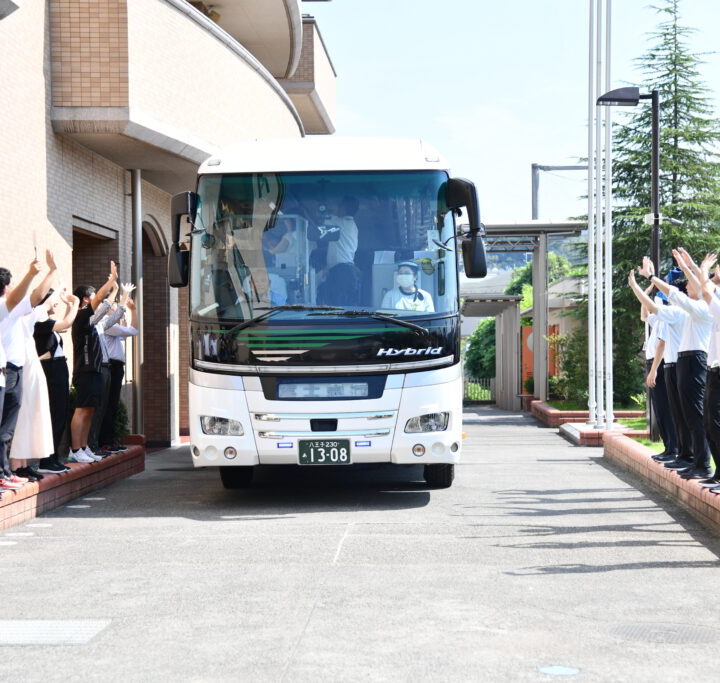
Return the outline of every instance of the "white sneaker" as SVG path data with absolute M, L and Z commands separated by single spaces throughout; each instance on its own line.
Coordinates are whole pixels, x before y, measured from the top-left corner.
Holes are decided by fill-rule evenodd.
M 96 455 L 90 448 L 86 446 L 83 450 L 86 456 L 90 458 L 90 461 L 95 462 L 102 460 L 102 456 Z
M 68 456 L 68 462 L 85 463 L 90 463 L 96 461 L 87 455 L 83 449 L 79 449 L 76 453 L 71 450 Z

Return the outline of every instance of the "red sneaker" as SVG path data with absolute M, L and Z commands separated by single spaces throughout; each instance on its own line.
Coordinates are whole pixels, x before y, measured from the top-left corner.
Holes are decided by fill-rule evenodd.
M 22 488 L 23 484 L 14 482 L 9 479 L 0 479 L 0 488 L 11 490 L 16 490 Z
M 21 485 L 29 482 L 29 478 L 19 476 L 15 474 L 12 474 L 9 478 L 12 482 L 16 483 L 21 484 Z

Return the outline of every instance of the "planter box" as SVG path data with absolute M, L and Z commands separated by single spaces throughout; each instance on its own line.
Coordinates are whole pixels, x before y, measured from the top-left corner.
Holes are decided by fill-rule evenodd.
M 531 402 L 531 414 L 546 426 L 555 428 L 566 423 L 582 423 L 587 421 L 590 412 L 586 410 L 560 410 L 548 405 L 542 401 L 536 400 Z M 645 412 L 641 410 L 619 410 L 614 413 L 616 418 L 636 418 L 645 416 Z
M 640 477 L 654 488 L 668 494 L 698 520 L 717 533 L 720 528 L 720 497 L 699 485 L 697 480 L 686 480 L 652 460 L 653 451 L 636 441 L 621 434 L 608 433 L 604 434 L 604 458 Z
M 107 457 L 97 463 L 67 463 L 71 471 L 63 474 L 55 475 L 45 475 L 43 480 L 36 482 L 30 482 L 17 491 L 5 491 L 0 502 L 0 531 L 24 522 L 34 517 L 108 485 L 144 471 L 145 467 L 145 456 L 144 435 L 131 435 L 127 440 L 127 450 Z

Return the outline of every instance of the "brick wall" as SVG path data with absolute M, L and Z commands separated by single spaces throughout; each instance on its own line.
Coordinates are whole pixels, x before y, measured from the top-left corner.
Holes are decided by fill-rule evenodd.
M 97 289 L 105 283 L 109 274 L 109 264 L 110 260 L 118 261 L 120 256 L 118 239 L 103 239 L 90 235 L 85 234 L 76 230 L 73 234 L 73 263 L 72 267 L 73 289 L 79 285 L 91 285 Z
M 168 337 L 169 331 L 169 287 L 167 283 L 167 262 L 165 256 L 153 254 L 152 246 L 146 234 L 143 234 L 144 307 L 143 314 L 144 350 L 143 381 L 144 432 L 149 443 L 167 443 L 171 442 L 170 423 L 170 365 Z
M 52 98 L 54 106 L 109 106 L 126 107 L 128 103 L 128 64 L 127 9 L 126 0 L 53 0 L 49 3 L 52 43 Z

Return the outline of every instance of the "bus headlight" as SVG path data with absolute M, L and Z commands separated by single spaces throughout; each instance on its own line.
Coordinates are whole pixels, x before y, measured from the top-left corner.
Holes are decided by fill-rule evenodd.
M 211 416 L 200 416 L 202 430 L 204 434 L 213 435 L 222 435 L 239 436 L 244 434 L 243 428 L 240 422 L 226 418 Z
M 449 412 L 434 413 L 428 414 L 415 417 L 408 420 L 405 426 L 405 433 L 416 433 L 429 432 L 446 431 L 449 418 Z

